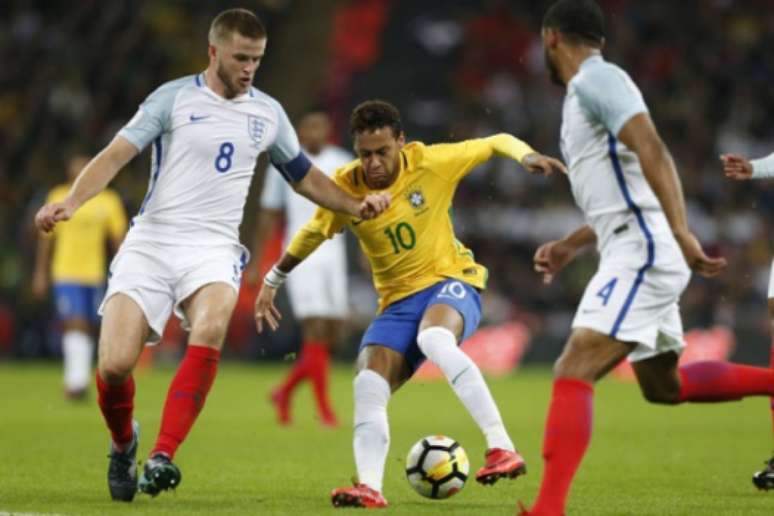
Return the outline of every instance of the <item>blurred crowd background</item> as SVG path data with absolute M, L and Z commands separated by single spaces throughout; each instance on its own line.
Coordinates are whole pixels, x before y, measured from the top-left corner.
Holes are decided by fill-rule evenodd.
M 213 15 L 237 4 L 254 10 L 268 23 L 268 53 L 257 74 L 256 86 L 278 99 L 292 117 L 311 105 L 324 105 L 336 122 L 336 144 L 351 146 L 346 127 L 349 111 L 362 100 L 378 97 L 394 102 L 402 111 L 408 138 L 435 143 L 508 132 L 557 157 L 562 90 L 548 82 L 539 36 L 540 20 L 550 1 L 516 0 L 254 0 L 234 1 L 82 0 L 4 0 L 0 20 L 0 275 L 0 357 L 7 358 L 57 357 L 59 339 L 50 301 L 31 296 L 30 280 L 37 236 L 31 220 L 51 187 L 64 181 L 68 156 L 77 151 L 97 152 L 133 114 L 144 97 L 163 82 L 206 68 L 206 33 Z M 641 87 L 654 119 L 678 165 L 689 207 L 691 225 L 709 250 L 728 257 L 730 269 L 716 280 L 694 278 L 682 301 L 685 329 L 728 325 L 737 337 L 736 360 L 767 363 L 769 343 L 766 303 L 774 212 L 774 183 L 733 183 L 723 177 L 717 155 L 733 150 L 755 158 L 774 152 L 774 53 L 774 6 L 767 0 L 709 0 L 659 1 L 599 0 L 607 15 L 608 35 L 606 58 L 624 67 Z M 566 336 L 576 303 L 597 262 L 592 251 L 565 270 L 554 284 L 544 288 L 532 270 L 531 257 L 539 243 L 559 237 L 583 223 L 564 177 L 532 178 L 509 162 L 496 160 L 476 170 L 460 185 L 455 202 L 454 220 L 460 237 L 490 270 L 489 288 L 484 298 L 486 323 L 495 324 L 516 320 L 526 324 L 533 336 L 527 361 L 548 361 L 556 357 Z M 288 317 L 278 336 L 255 336 L 250 312 L 252 288 L 245 288 L 227 345 L 230 355 L 255 360 L 281 357 L 295 348 L 298 330 Z M 375 306 L 373 292 L 356 259 L 351 261 L 353 312 L 350 336 L 340 349 L 340 356 L 350 356 Z M 114 184 L 130 215 L 136 212 L 148 185 L 149 161 L 147 151 L 121 172 Z M 262 162 L 246 207 L 242 241 L 249 246 L 262 180 Z M 173 329 L 167 345 L 173 354 L 181 334 Z

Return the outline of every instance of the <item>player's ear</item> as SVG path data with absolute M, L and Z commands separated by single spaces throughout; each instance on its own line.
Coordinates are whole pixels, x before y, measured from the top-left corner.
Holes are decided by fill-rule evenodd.
M 402 130 L 401 132 L 396 139 L 399 148 L 402 148 L 405 143 L 405 134 Z
M 211 43 L 209 44 L 208 45 L 208 55 L 211 60 L 216 58 L 217 54 L 217 47 Z

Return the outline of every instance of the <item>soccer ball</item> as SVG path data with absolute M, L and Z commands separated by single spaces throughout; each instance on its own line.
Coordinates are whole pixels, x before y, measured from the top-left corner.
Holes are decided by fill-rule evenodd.
M 460 491 L 467 480 L 469 469 L 469 462 L 465 450 L 452 438 L 441 435 L 424 437 L 414 445 L 409 452 L 406 459 L 406 474 L 409 484 L 422 496 L 435 499 L 445 499 Z

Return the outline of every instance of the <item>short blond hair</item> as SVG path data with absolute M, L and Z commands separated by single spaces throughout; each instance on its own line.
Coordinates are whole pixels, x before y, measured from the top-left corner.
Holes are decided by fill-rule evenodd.
M 265 27 L 261 21 L 252 11 L 242 8 L 234 8 L 223 11 L 214 18 L 210 27 L 208 38 L 210 44 L 213 44 L 226 41 L 234 32 L 251 39 L 262 39 L 266 37 L 266 31 Z

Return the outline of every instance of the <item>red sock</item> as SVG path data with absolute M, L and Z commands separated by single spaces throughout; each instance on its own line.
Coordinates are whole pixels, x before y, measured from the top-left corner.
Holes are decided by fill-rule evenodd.
M 96 381 L 98 396 L 98 403 L 111 434 L 114 445 L 120 451 L 133 440 L 132 418 L 133 410 L 133 400 L 135 392 L 135 384 L 131 374 L 122 384 L 114 385 L 107 383 L 97 372 Z
M 564 514 L 565 503 L 573 477 L 585 453 L 591 438 L 593 411 L 593 386 L 581 380 L 561 378 L 554 381 L 552 397 L 545 430 L 543 453 L 545 468 L 539 495 L 530 513 L 542 516 L 556 516 Z
M 319 414 L 325 419 L 336 418 L 331 408 L 328 393 L 329 355 L 329 350 L 327 344 L 320 342 L 308 341 L 303 345 L 309 362 L 308 373 L 311 379 L 313 389 Z
M 774 370 L 774 342 L 772 342 L 770 350 L 770 368 Z M 770 397 L 770 405 L 772 421 L 772 428 L 774 431 L 774 397 Z
M 306 347 L 303 343 L 297 358 L 287 376 L 282 384 L 278 389 L 283 396 L 289 397 L 298 384 L 306 378 L 309 374 L 309 362 L 306 351 Z
M 170 386 L 164 408 L 159 436 L 151 454 L 164 453 L 171 459 L 179 446 L 186 437 L 202 408 L 216 375 L 218 362 L 220 357 L 220 351 L 213 348 L 189 344 L 186 353 Z
M 717 361 L 704 361 L 689 364 L 678 369 L 681 381 L 680 401 L 707 402 L 738 400 L 746 396 L 759 395 L 774 396 L 774 369 L 749 366 Z

